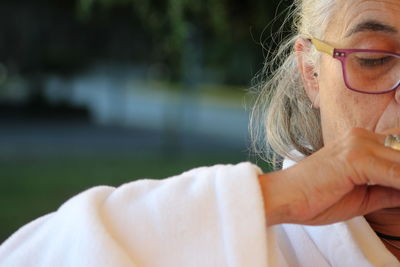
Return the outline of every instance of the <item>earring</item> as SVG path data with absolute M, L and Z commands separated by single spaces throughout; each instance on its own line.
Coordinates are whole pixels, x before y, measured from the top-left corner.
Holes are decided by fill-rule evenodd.
M 318 77 L 318 73 L 313 73 L 314 78 L 315 77 Z

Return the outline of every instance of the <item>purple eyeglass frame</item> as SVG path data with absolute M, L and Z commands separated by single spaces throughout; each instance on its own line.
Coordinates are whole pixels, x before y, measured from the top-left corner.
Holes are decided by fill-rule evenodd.
M 360 49 L 337 49 L 322 41 L 314 38 L 310 38 L 312 39 L 308 39 L 314 46 L 318 51 L 325 53 L 340 61 L 342 66 L 342 72 L 345 84 L 347 88 L 353 91 L 365 94 L 385 94 L 393 91 L 397 89 L 400 85 L 400 80 L 396 85 L 389 89 L 384 91 L 378 92 L 371 92 L 359 90 L 354 88 L 349 85 L 347 77 L 346 64 L 346 60 L 347 56 L 353 53 L 360 52 L 376 52 L 383 53 L 397 57 L 400 57 L 400 54 L 388 51 L 382 50 Z

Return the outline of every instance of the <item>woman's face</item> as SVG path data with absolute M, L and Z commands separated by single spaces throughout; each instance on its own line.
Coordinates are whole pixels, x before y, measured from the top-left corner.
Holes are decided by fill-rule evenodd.
M 319 91 L 319 104 L 321 115 L 323 135 L 325 144 L 329 143 L 348 130 L 354 127 L 362 127 L 377 132 L 381 132 L 391 128 L 400 128 L 400 89 L 390 93 L 379 95 L 368 95 L 349 90 L 344 84 L 340 62 L 328 55 L 322 54 L 318 79 Z M 338 4 L 340 7 L 328 27 L 325 37 L 325 41 L 335 47 L 351 49 L 355 48 L 387 50 L 400 53 L 400 0 L 339 0 Z

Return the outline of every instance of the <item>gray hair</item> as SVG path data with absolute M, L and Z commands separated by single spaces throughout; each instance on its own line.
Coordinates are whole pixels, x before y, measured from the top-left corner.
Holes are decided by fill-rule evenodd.
M 276 53 L 268 56 L 262 71 L 254 78 L 258 81 L 254 88 L 258 94 L 251 113 L 250 126 L 250 132 L 253 150 L 263 159 L 273 163 L 275 168 L 279 168 L 282 159 L 286 157 L 295 160 L 299 158 L 292 151 L 298 151 L 304 156 L 310 155 L 322 147 L 323 143 L 319 110 L 312 108 L 312 104 L 307 95 L 297 65 L 297 57 L 293 48 L 297 39 L 314 37 L 320 39 L 324 39 L 324 34 L 333 13 L 336 0 L 295 0 L 290 13 L 285 22 L 293 20 L 293 33 L 281 43 Z M 303 55 L 305 59 L 317 69 L 319 55 L 314 48 L 308 53 Z

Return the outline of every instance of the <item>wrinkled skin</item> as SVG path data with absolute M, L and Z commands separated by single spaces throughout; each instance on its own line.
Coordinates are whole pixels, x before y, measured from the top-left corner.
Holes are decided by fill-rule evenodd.
M 400 89 L 390 93 L 379 95 L 362 94 L 347 89 L 343 80 L 340 62 L 328 55 L 322 53 L 319 68 L 313 70 L 298 52 L 298 63 L 309 98 L 320 111 L 324 143 L 324 147 L 320 150 L 291 168 L 261 176 L 260 180 L 265 198 L 267 218 L 269 225 L 281 223 L 294 223 L 318 225 L 342 221 L 364 214 L 373 229 L 388 234 L 400 236 L 400 182 L 400 152 L 383 146 L 385 135 L 389 133 L 400 134 Z M 338 48 L 355 48 L 387 50 L 400 53 L 400 0 L 343 0 L 338 2 L 339 6 L 336 16 L 340 16 L 340 20 L 331 21 L 326 32 L 324 41 Z M 348 35 L 356 26 L 368 20 L 372 20 L 391 27 L 394 31 L 388 31 L 365 29 Z M 298 39 L 294 49 L 299 52 L 307 52 L 310 46 L 309 41 Z M 400 251 L 387 246 L 397 258 L 400 258 Z M 318 78 L 311 74 L 318 72 Z

